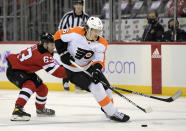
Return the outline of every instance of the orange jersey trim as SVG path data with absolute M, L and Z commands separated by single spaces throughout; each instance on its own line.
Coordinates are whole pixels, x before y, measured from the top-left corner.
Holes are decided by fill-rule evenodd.
M 101 107 L 108 105 L 111 101 L 109 97 L 107 95 L 104 99 L 98 102 Z
M 107 50 L 108 44 L 106 39 L 100 36 L 98 42 L 99 43 L 104 45 L 105 47 L 105 51 Z M 99 61 L 93 63 L 92 65 L 95 65 L 96 63 L 100 63 L 102 66 L 103 69 L 105 65 L 104 62 L 105 64 L 105 52 L 104 53 L 104 57 L 103 62 Z
M 72 28 L 64 29 L 57 31 L 54 35 L 54 40 L 62 39 L 59 37 L 62 35 L 73 33 L 76 33 L 82 36 L 86 35 L 85 34 L 85 32 L 84 28 L 77 26 L 79 27 Z
M 104 50 L 107 50 L 108 44 L 107 40 L 104 38 L 100 36 L 99 37 L 98 43 L 104 44 L 103 45 L 107 48 Z
M 114 103 L 113 97 L 111 100 L 112 103 Z
M 97 63 L 98 63 L 102 65 L 102 68 L 104 68 L 104 62 L 101 62 L 101 61 L 96 61 L 96 62 L 92 63 L 93 66 Z M 105 59 L 105 58 L 104 58 Z M 105 60 L 104 61 L 105 61 Z
M 79 67 L 84 67 L 90 64 L 91 62 L 90 60 L 88 63 L 82 66 Z M 74 67 L 75 67 L 78 68 L 72 64 L 69 66 Z

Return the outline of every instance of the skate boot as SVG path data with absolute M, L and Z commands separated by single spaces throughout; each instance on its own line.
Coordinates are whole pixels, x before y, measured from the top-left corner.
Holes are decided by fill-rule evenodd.
M 69 91 L 70 90 L 68 82 L 66 82 L 63 84 L 64 90 Z
M 105 111 L 104 111 L 102 107 L 101 106 L 101 111 L 104 113 L 107 118 L 109 118 L 109 117 Z
M 114 113 L 112 116 L 108 117 L 112 120 L 120 122 L 126 122 L 131 118 L 127 115 L 119 112 Z
M 29 121 L 31 117 L 31 115 L 25 112 L 24 112 L 23 108 L 20 107 L 22 106 L 17 105 L 14 110 L 13 112 L 10 120 L 13 121 Z
M 80 86 L 75 85 L 75 92 L 78 93 L 83 93 L 85 91 L 83 90 L 79 87 Z
M 50 116 L 54 116 L 55 115 L 55 111 L 51 109 L 45 108 L 41 109 L 36 109 L 37 116 L 40 117 Z

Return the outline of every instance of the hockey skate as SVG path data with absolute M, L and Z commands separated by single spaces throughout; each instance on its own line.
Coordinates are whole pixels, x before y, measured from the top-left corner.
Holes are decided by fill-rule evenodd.
M 119 112 L 114 113 L 112 116 L 107 115 L 107 114 L 101 107 L 101 111 L 104 112 L 104 113 L 106 116 L 108 118 L 115 121 L 122 122 L 126 122 L 131 118 L 127 115 Z
M 129 116 L 120 112 L 116 112 L 111 116 L 109 117 L 110 119 L 115 121 L 122 122 L 126 122 L 131 118 Z
M 13 121 L 29 121 L 31 117 L 31 115 L 25 112 L 24 112 L 23 108 L 19 107 L 21 106 L 16 106 L 13 112 L 10 120 Z
M 55 115 L 55 111 L 51 109 L 45 108 L 41 109 L 36 109 L 37 116 L 40 117 L 54 116 Z
M 70 83 L 66 82 L 63 84 L 64 90 L 69 91 L 70 90 L 69 85 L 69 84 Z
M 101 106 L 101 111 L 104 112 L 105 115 L 108 119 L 109 117 L 105 111 L 104 111 L 102 107 Z

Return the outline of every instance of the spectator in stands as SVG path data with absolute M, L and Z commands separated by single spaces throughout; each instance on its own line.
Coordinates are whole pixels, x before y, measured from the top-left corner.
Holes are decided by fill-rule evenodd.
M 164 36 L 164 40 L 170 42 L 174 42 L 174 19 L 170 19 L 168 22 L 168 31 L 165 32 Z M 186 32 L 185 31 L 180 29 L 179 27 L 179 23 L 177 19 L 176 21 L 176 32 L 177 36 L 176 34 L 176 40 L 177 42 L 181 42 L 186 41 Z
M 186 17 L 186 1 L 184 0 L 178 0 L 177 2 L 178 16 L 185 17 Z M 174 15 L 174 1 L 168 0 L 170 1 L 168 6 L 166 12 L 165 11 L 166 16 L 171 17 L 175 16 Z
M 120 0 L 121 10 L 121 12 L 119 12 L 123 15 L 126 14 L 130 14 L 132 6 L 133 6 L 133 3 L 137 0 Z M 110 17 L 110 12 L 109 1 L 107 0 L 107 1 L 104 5 L 102 11 L 102 13 L 101 18 L 105 19 L 109 19 Z M 118 8 L 119 3 L 118 5 L 119 1 L 118 3 L 113 5 L 113 8 L 115 8 L 115 13 L 116 13 L 114 17 L 117 18 L 118 18 L 118 14 L 119 14 L 118 10 L 119 6 Z
M 0 41 L 3 41 L 3 23 L 2 25 L 3 21 L 2 23 L 0 19 Z
M 155 11 L 150 11 L 147 18 L 148 22 L 148 23 L 145 28 L 144 32 L 142 36 L 142 41 L 163 41 L 164 28 L 163 27 L 158 21 L 159 20 L 158 15 L 159 14 Z

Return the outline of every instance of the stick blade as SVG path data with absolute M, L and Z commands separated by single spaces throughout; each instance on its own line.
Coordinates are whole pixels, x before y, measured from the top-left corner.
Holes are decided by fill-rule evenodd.
M 152 108 L 151 107 L 147 107 L 145 110 L 146 113 L 148 113 L 152 112 Z
M 178 90 L 172 97 L 173 100 L 175 100 L 181 96 L 182 94 L 182 90 Z

